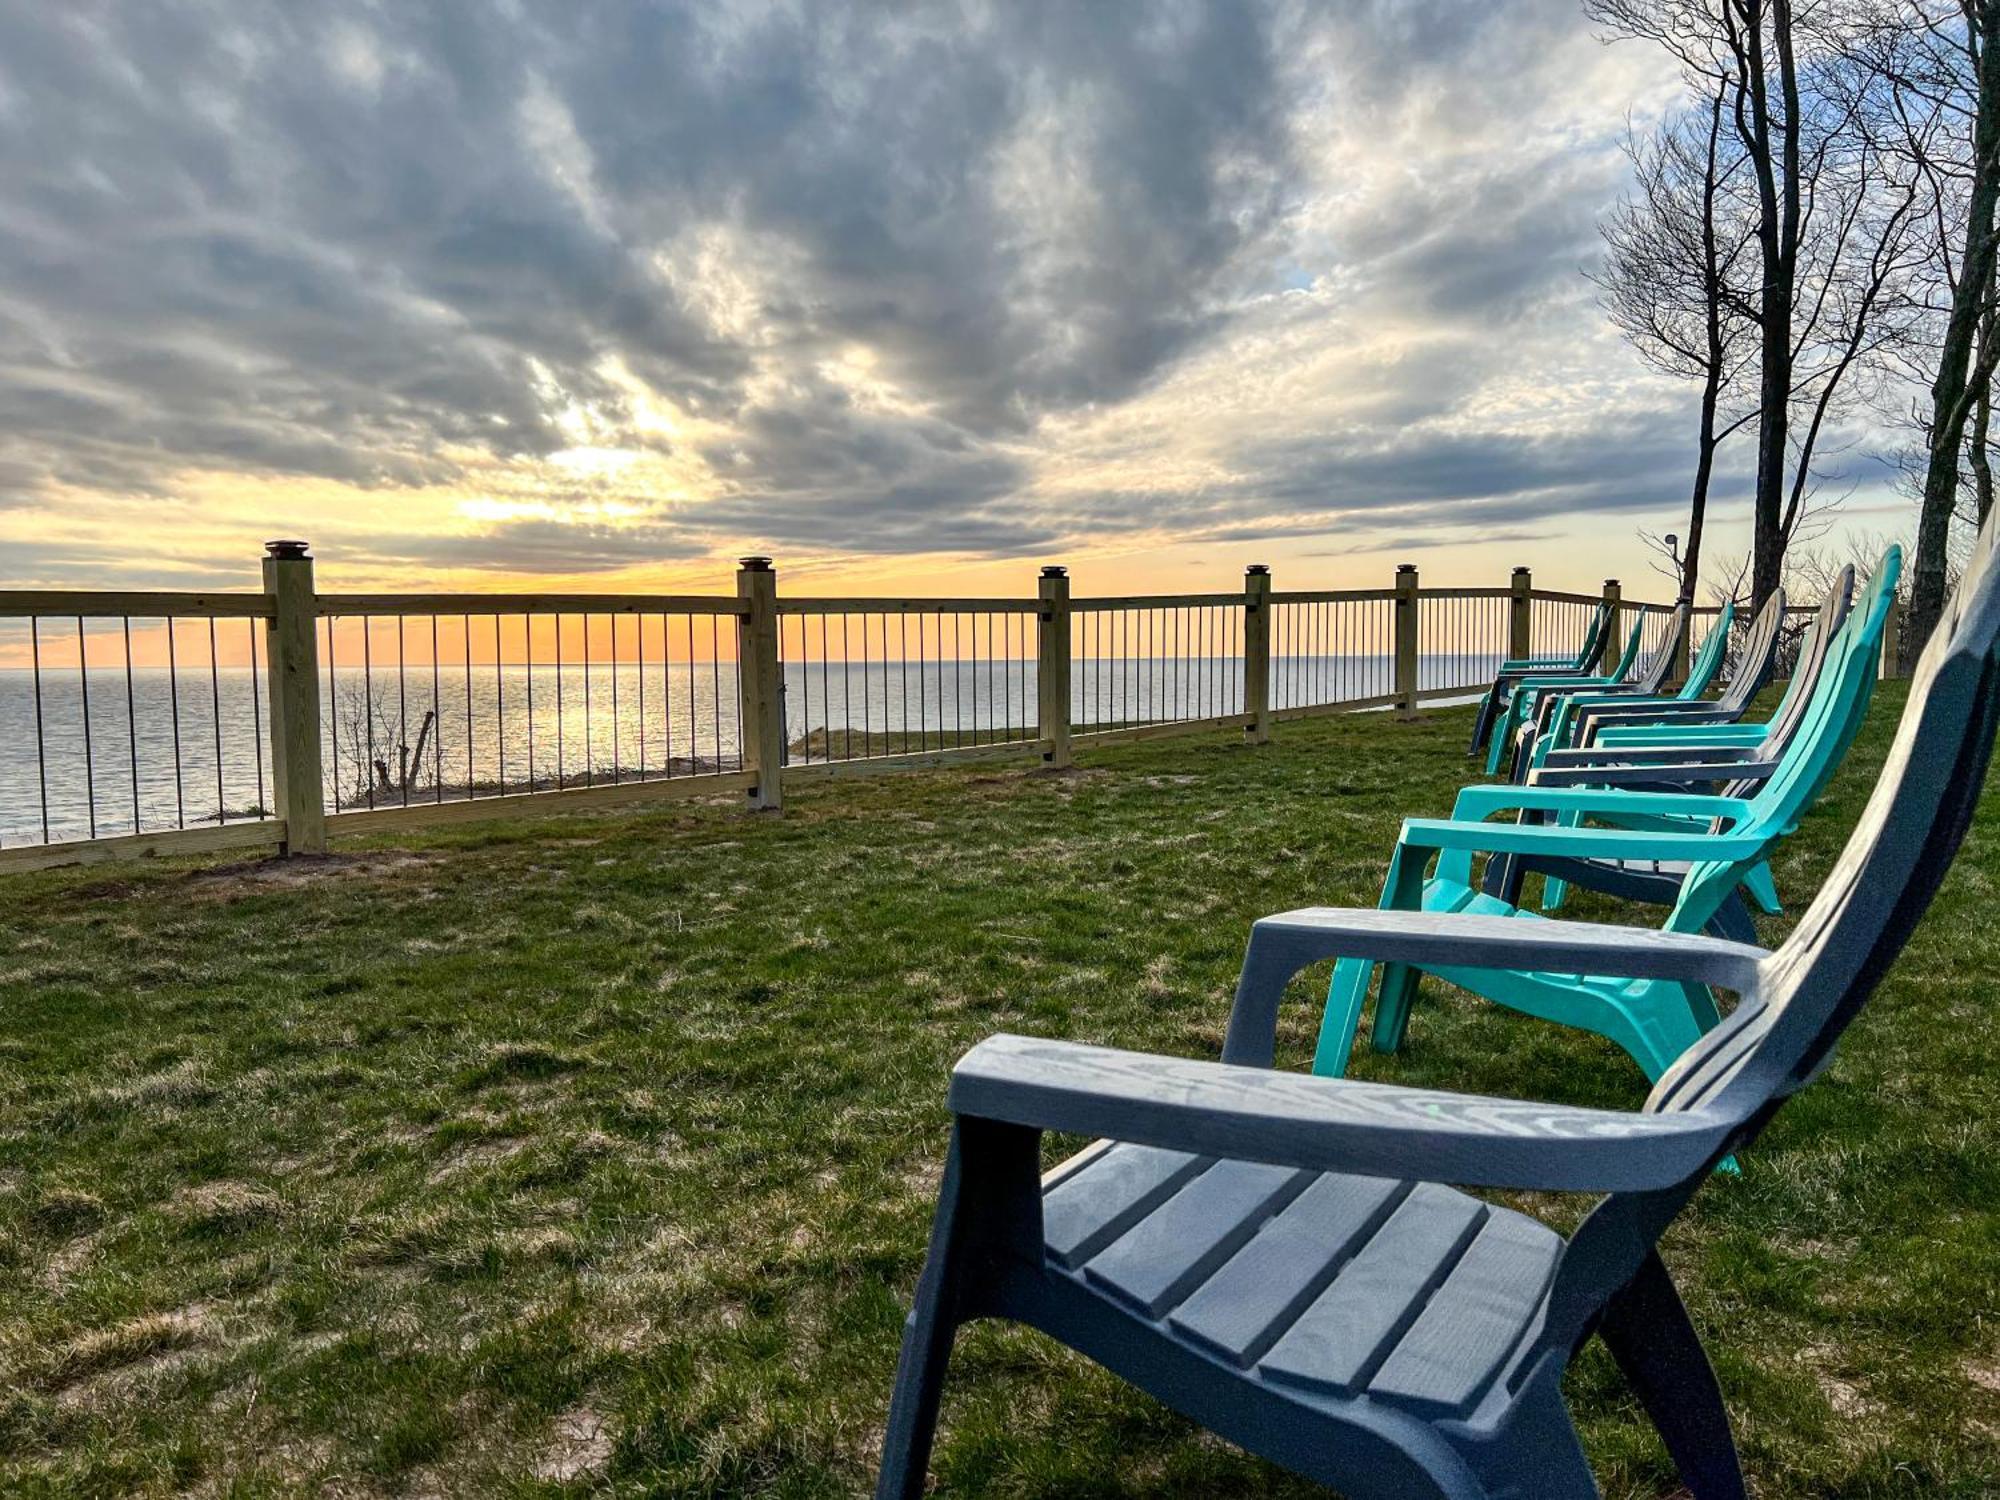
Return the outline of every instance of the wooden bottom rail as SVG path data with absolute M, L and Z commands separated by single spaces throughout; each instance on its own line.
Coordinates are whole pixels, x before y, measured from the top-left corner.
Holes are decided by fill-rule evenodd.
M 803 781 L 848 778 L 916 769 L 939 768 L 970 763 L 1019 759 L 1039 754 L 1043 747 L 1040 741 L 1031 739 L 839 760 L 786 765 L 782 773 L 785 784 Z
M 741 771 L 504 795 L 334 813 L 325 818 L 330 835 L 341 836 L 402 828 L 579 811 L 637 803 L 680 800 L 747 789 L 757 781 L 755 772 Z
M 1398 695 L 1390 693 L 1370 697 L 1319 704 L 1299 705 L 1273 711 L 1272 719 L 1282 722 L 1393 707 L 1401 701 Z
M 286 836 L 286 825 L 282 820 L 268 819 L 184 828 L 131 835 L 0 849 L 0 873 L 17 873 L 60 866 L 230 850 L 279 848 Z
M 1072 740 L 1076 746 L 1098 746 L 1141 741 L 1215 728 L 1245 727 L 1251 723 L 1251 715 L 1239 713 L 1186 720 L 1171 720 L 1107 730 L 1080 728 L 1073 731 Z

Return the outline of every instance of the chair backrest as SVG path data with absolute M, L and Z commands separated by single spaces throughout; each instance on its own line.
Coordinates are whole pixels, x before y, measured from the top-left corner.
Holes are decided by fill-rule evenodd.
M 1671 614 L 1666 630 L 1655 649 L 1634 675 L 1633 682 L 1638 693 L 1643 696 L 1657 695 L 1670 674 L 1682 640 L 1686 634 L 1690 612 L 1689 604 L 1683 602 L 1676 605 Z M 1645 612 L 1640 613 L 1640 627 L 1643 631 Z
M 1718 710 L 1734 714 L 1743 712 L 1768 681 L 1775 664 L 1782 638 L 1787 602 L 1784 589 L 1774 590 L 1751 623 L 1730 679 L 1715 701 Z
M 1786 941 L 1761 964 L 1756 988 L 1659 1078 L 1644 1107 L 1661 1112 L 1707 1107 L 1737 1124 L 1715 1157 L 1748 1147 L 1786 1099 L 1824 1068 L 1838 1039 L 1890 967 L 1936 894 L 1976 811 L 2000 723 L 2000 572 L 1994 556 L 1998 511 L 1983 527 L 1959 586 L 1918 662 L 1898 732 L 1868 804 L 1826 882 Z M 1537 1349 L 1567 1354 L 1636 1269 L 1682 1206 L 1710 1175 L 1705 1165 L 1674 1186 L 1651 1193 L 1617 1193 L 1601 1202 L 1570 1239 L 1559 1263 Z
M 1604 640 L 1611 616 L 1611 609 L 1608 603 L 1600 602 L 1594 612 L 1587 627 L 1583 643 L 1571 663 L 1578 672 L 1589 672 L 1601 654 Z
M 1773 773 L 1758 783 L 1731 783 L 1728 794 L 1748 796 L 1749 815 L 1733 830 L 1764 841 L 1757 851 L 1732 860 L 1699 861 L 1689 869 L 1666 925 L 1671 930 L 1698 931 L 1775 839 L 1793 830 L 1838 768 L 1865 718 L 1879 672 L 1880 647 L 1900 570 L 1900 550 L 1892 547 L 1882 561 L 1863 601 L 1836 636 L 1798 732 Z
M 1780 756 L 1808 705 L 1832 645 L 1851 612 L 1854 580 L 1852 565 L 1844 566 L 1801 642 L 1787 688 L 1767 725 L 1767 732 L 1757 751 L 1757 759 L 1770 760 Z
M 1735 619 L 1734 601 L 1726 601 L 1720 610 L 1715 623 L 1690 665 L 1688 674 L 1676 697 L 1683 701 L 1692 701 L 1701 697 L 1719 671 Z M 1782 611 L 1782 590 L 1775 590 L 1772 597 L 1778 600 Z M 1691 628 L 1691 613 L 1682 628 Z M 1770 605 L 1768 600 L 1764 613 L 1769 613 Z
M 1677 1062 L 1658 1083 L 1648 1107 L 1673 1110 L 1709 1101 L 1753 1119 L 1813 1077 L 1830 1057 L 1833 1044 L 1897 955 L 1933 897 L 1969 826 L 1988 767 L 2000 711 L 2000 678 L 1995 649 L 2000 636 L 2000 570 L 1994 566 L 1994 520 L 1988 519 L 1956 593 L 1918 663 L 1899 730 L 1870 799 L 1839 861 L 1787 940 L 1762 966 L 1759 991 Z
M 1641 648 L 1646 623 L 1644 611 L 1639 611 L 1620 657 L 1612 669 L 1600 675 L 1614 681 L 1623 681 L 1632 668 Z

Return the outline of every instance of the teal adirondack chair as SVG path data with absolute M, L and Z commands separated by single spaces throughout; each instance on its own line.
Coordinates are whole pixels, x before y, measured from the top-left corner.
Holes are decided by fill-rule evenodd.
M 1715 698 L 1633 704 L 1608 704 L 1579 715 L 1567 744 L 1588 748 L 1604 729 L 1615 726 L 1719 724 L 1739 722 L 1775 672 L 1781 651 L 1788 603 L 1782 588 L 1774 590 L 1747 629 L 1724 688 Z M 1835 601 L 1843 616 L 1852 590 L 1853 568 L 1847 567 L 1834 581 L 1821 612 Z
M 1805 642 L 1791 688 L 1755 744 L 1702 744 L 1680 737 L 1665 745 L 1597 747 L 1581 750 L 1551 750 L 1524 778 L 1528 785 L 1555 787 L 1598 786 L 1653 792 L 1718 792 L 1735 798 L 1750 798 L 1780 766 L 1804 723 L 1811 696 L 1794 697 L 1802 682 L 1815 683 L 1827 664 L 1827 649 L 1840 635 L 1832 626 L 1848 621 L 1853 569 L 1843 569 Z M 1672 906 L 1683 869 L 1656 861 L 1586 861 L 1508 856 L 1489 862 L 1483 888 L 1512 902 L 1518 898 L 1520 874 L 1532 867 L 1546 874 L 1541 904 L 1545 914 L 1563 909 L 1572 877 L 1585 887 L 1623 898 Z M 1754 942 L 1755 929 L 1739 898 L 1745 896 L 1771 916 L 1783 911 L 1769 863 L 1760 861 L 1709 924 L 1713 934 Z M 1868 601 L 1887 613 L 1900 571 L 1901 549 L 1892 546 L 1885 555 L 1870 586 Z M 1836 758 L 1843 756 L 1872 696 L 1875 676 L 1860 679 L 1854 690 L 1862 696 L 1844 742 L 1835 747 Z M 1552 821 L 1573 826 L 1578 818 L 1562 814 Z
M 1533 720 L 1518 730 L 1515 749 L 1516 776 L 1548 750 L 1574 744 L 1578 730 L 1601 712 L 1684 704 L 1701 701 L 1721 669 L 1736 608 L 1733 601 L 1722 606 L 1716 625 L 1691 664 L 1688 676 L 1678 691 L 1668 695 L 1585 692 L 1541 695 Z M 1784 605 L 1781 591 L 1776 595 L 1780 613 Z
M 1881 637 L 1900 565 L 1900 552 L 1891 548 L 1863 603 L 1839 632 L 1796 739 L 1753 796 L 1642 792 L 1613 788 L 1466 787 L 1449 820 L 1407 819 L 1389 865 L 1380 907 L 1394 910 L 1539 920 L 1539 915 L 1480 889 L 1473 872 L 1474 855 L 1502 856 L 1528 864 L 1554 860 L 1574 878 L 1588 878 L 1593 865 L 1612 871 L 1627 860 L 1685 865 L 1664 931 L 1702 933 L 1743 881 L 1763 865 L 1776 843 L 1795 829 L 1842 760 L 1867 710 L 1878 668 Z M 1718 1019 L 1714 996 L 1696 982 L 1426 964 L 1422 969 L 1489 999 L 1535 1016 L 1599 1033 L 1620 1045 L 1655 1080 Z M 1313 1070 L 1322 1076 L 1344 1075 L 1373 968 L 1368 960 L 1342 959 L 1330 985 Z M 1371 1037 L 1376 1051 L 1395 1052 L 1405 1034 L 1419 966 L 1404 962 L 1384 965 Z M 1599 826 L 1480 821 L 1500 813 L 1574 817 Z
M 1586 673 L 1601 652 L 1611 613 L 1610 605 L 1600 603 L 1590 620 L 1579 648 L 1572 656 L 1505 658 L 1497 670 L 1493 684 L 1481 698 L 1475 718 L 1468 755 L 1477 755 L 1485 746 L 1499 710 L 1504 708 L 1520 681 L 1531 678 Z
M 1741 710 L 1749 704 L 1720 704 L 1712 710 L 1693 705 L 1595 727 L 1588 745 L 1579 749 L 1553 751 L 1544 763 L 1550 766 L 1601 763 L 1609 758 L 1604 752 L 1634 750 L 1664 752 L 1677 748 L 1705 753 L 1734 748 L 1763 759 L 1786 743 L 1823 666 L 1828 648 L 1852 609 L 1855 570 L 1850 565 L 1841 570 L 1821 607 L 1800 640 L 1793 669 L 1779 703 L 1768 721 L 1744 723 Z
M 1611 672 L 1600 674 L 1584 673 L 1535 678 L 1521 682 L 1512 692 L 1488 746 L 1487 773 L 1496 774 L 1503 756 L 1512 745 L 1519 728 L 1543 693 L 1615 689 L 1635 670 L 1643 640 L 1646 619 L 1642 612 L 1636 620 L 1619 659 Z M 1639 669 L 1640 681 L 1651 675 L 1651 668 L 1661 667 L 1659 681 L 1663 681 L 1666 662 L 1655 658 Z

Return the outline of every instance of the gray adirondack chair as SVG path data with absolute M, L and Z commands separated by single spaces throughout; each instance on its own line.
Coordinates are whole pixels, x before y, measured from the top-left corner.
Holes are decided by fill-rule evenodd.
M 1819 896 L 1775 953 L 1702 935 L 1412 913 L 1310 909 L 1255 924 L 1220 1064 L 999 1035 L 969 1051 L 951 1076 L 953 1132 L 925 1269 L 904 1339 L 877 1492 L 881 1500 L 911 1500 L 921 1491 L 954 1329 L 971 1318 L 1006 1317 L 1037 1327 L 1234 1442 L 1358 1500 L 1582 1500 L 1598 1493 L 1558 1386 L 1565 1365 L 1592 1333 L 1604 1339 L 1659 1430 L 1694 1500 L 1739 1500 L 1746 1492 L 1719 1387 L 1656 1247 L 1663 1230 L 1727 1154 L 1744 1154 L 1788 1096 L 1810 1083 L 1927 908 L 1971 820 L 2000 717 L 2000 590 L 1989 523 L 1951 608 L 1923 656 L 1893 750 L 1858 826 Z M 1696 980 L 1738 993 L 1739 1005 L 1667 1070 L 1637 1113 L 1497 1099 L 1279 1073 L 1271 1067 L 1277 1006 L 1289 977 L 1334 955 Z M 1604 1193 L 1569 1240 L 1534 1219 L 1464 1193 L 1462 1186 Z M 1105 1138 L 1040 1179 L 1039 1136 L 1050 1129 Z
M 1755 766 L 1777 762 L 1802 721 L 1833 642 L 1853 606 L 1854 568 L 1843 567 L 1801 639 L 1791 675 L 1773 715 L 1759 727 L 1740 722 L 1757 687 L 1738 702 L 1733 689 L 1710 703 L 1667 705 L 1658 715 L 1641 713 L 1592 726 L 1593 742 L 1576 748 L 1553 749 L 1516 778 L 1527 784 L 1556 786 L 1594 784 L 1638 786 L 1653 781 L 1665 789 L 1685 786 L 1685 776 L 1645 776 L 1644 767 L 1739 763 Z
M 1732 723 L 1738 721 L 1770 678 L 1781 646 L 1786 605 L 1783 588 L 1774 590 L 1747 630 L 1732 673 L 1724 689 L 1712 700 L 1693 695 L 1651 703 L 1604 703 L 1580 708 L 1567 743 L 1580 746 L 1590 744 L 1598 729 L 1610 723 L 1624 727 L 1685 723 Z M 1712 644 L 1704 641 L 1704 652 Z
M 1667 627 L 1651 654 L 1640 663 L 1631 680 L 1603 686 L 1566 690 L 1554 687 L 1542 689 L 1531 683 L 1525 685 L 1518 696 L 1531 701 L 1533 706 L 1514 731 L 1514 741 L 1509 748 L 1516 761 L 1531 752 L 1538 736 L 1549 729 L 1553 716 L 1568 697 L 1583 696 L 1597 702 L 1625 699 L 1642 701 L 1658 699 L 1672 671 L 1689 628 L 1692 608 L 1684 602 L 1677 604 L 1669 616 Z

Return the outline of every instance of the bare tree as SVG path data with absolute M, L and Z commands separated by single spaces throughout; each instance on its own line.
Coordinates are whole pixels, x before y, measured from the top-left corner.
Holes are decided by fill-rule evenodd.
M 335 700 L 333 729 L 340 767 L 348 783 L 340 789 L 344 799 L 355 804 L 381 797 L 405 798 L 429 778 L 435 784 L 441 764 L 441 744 L 435 712 L 426 708 L 414 745 L 406 738 L 407 725 L 375 704 L 361 681 L 341 681 Z
M 1863 9 L 1866 26 L 1861 57 L 1887 98 L 1878 120 L 1886 146 L 1910 162 L 1926 197 L 1928 276 L 1913 305 L 1934 317 L 1935 339 L 1916 346 L 1928 367 L 1928 410 L 1922 414 L 1921 493 L 1905 650 L 1919 650 L 1942 613 L 1952 571 L 1953 521 L 1961 512 L 1969 468 L 1973 517 L 1982 521 L 1992 505 L 1993 483 L 1989 449 L 1991 387 L 2000 344 L 1996 335 L 1996 278 L 2000 271 L 2000 0 L 1877 0 Z
M 1714 116 L 1718 152 L 1708 219 L 1746 235 L 1754 254 L 1726 254 L 1731 236 L 1719 234 L 1716 261 L 1696 255 L 1692 265 L 1716 264 L 1721 312 L 1751 325 L 1738 406 L 1757 421 L 1757 449 L 1750 591 L 1758 606 L 1780 582 L 1785 551 L 1816 511 L 1817 459 L 1848 408 L 1868 393 L 1866 379 L 1893 340 L 1895 291 L 1910 262 L 1920 195 L 1863 128 L 1862 100 L 1846 48 L 1845 14 L 1830 0 L 1798 6 L 1786 0 L 1586 0 L 1587 10 L 1614 37 L 1641 37 L 1663 47 L 1680 62 L 1692 92 Z
M 1679 599 L 1691 602 L 1700 574 L 1703 532 L 1716 452 L 1723 441 L 1756 415 L 1754 406 L 1725 413 L 1725 395 L 1738 388 L 1747 328 L 1729 293 L 1731 276 L 1750 239 L 1750 228 L 1732 208 L 1726 184 L 1741 167 L 1741 155 L 1723 145 L 1727 90 L 1717 84 L 1704 107 L 1669 116 L 1650 140 L 1635 138 L 1627 148 L 1633 171 L 1633 189 L 1601 226 L 1608 259 L 1597 279 L 1605 311 L 1646 363 L 1662 373 L 1700 384 L 1697 454 L 1685 551 L 1673 557 Z

